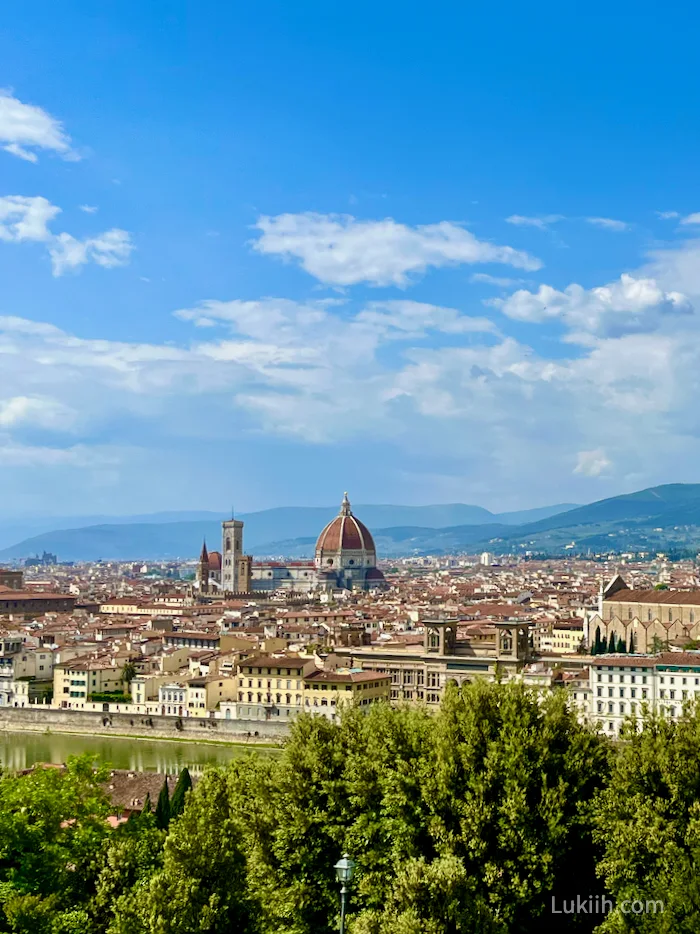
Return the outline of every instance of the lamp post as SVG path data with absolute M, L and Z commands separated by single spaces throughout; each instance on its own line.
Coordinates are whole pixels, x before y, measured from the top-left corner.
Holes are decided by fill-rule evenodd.
M 346 852 L 334 867 L 336 872 L 337 879 L 341 886 L 340 896 L 341 900 L 340 934 L 345 934 L 345 919 L 347 896 L 349 888 L 349 884 L 351 883 L 356 863 Z

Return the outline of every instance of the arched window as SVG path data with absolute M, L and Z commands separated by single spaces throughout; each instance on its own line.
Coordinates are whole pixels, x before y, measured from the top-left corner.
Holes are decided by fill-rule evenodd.
M 331 558 L 327 559 L 327 564 L 328 566 L 332 566 L 333 564 L 333 560 L 334 559 Z
M 231 542 L 230 538 L 227 537 L 226 542 L 226 546 L 225 544 L 226 551 L 230 551 L 231 549 Z

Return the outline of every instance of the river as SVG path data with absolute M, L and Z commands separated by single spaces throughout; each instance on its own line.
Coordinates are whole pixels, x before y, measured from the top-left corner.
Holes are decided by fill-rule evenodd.
M 276 749 L 269 747 L 188 742 L 81 735 L 62 733 L 22 733 L 2 732 L 0 736 L 0 766 L 12 770 L 29 768 L 36 763 L 64 763 L 69 756 L 90 753 L 96 756 L 101 764 L 109 764 L 112 768 L 139 771 L 155 771 L 174 774 L 186 766 L 193 773 L 200 773 L 208 766 L 224 765 L 232 760 L 254 751 L 264 756 L 278 754 Z

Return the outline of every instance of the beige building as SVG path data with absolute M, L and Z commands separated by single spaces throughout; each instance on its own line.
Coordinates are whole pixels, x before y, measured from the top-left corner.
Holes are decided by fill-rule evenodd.
M 513 619 L 506 622 L 489 623 L 490 639 L 484 631 L 484 626 L 480 623 L 476 629 L 478 640 L 471 640 L 468 635 L 469 625 L 457 619 L 424 620 L 424 638 L 422 646 L 406 645 L 395 643 L 375 644 L 370 647 L 338 648 L 334 654 L 340 659 L 347 660 L 348 667 L 389 675 L 391 680 L 390 699 L 394 702 L 406 701 L 439 705 L 448 681 L 460 684 L 480 679 L 493 679 L 499 669 L 506 674 L 513 674 L 519 671 L 530 656 L 529 637 L 530 621 Z M 461 628 L 465 638 L 457 638 Z
M 682 646 L 690 640 L 700 640 L 700 590 L 644 589 L 632 590 L 619 574 L 601 591 L 598 611 L 587 615 L 587 642 L 590 648 L 595 643 L 596 631 L 600 629 L 600 637 L 608 640 L 611 634 L 624 640 L 629 652 L 631 635 L 635 652 L 645 654 L 669 645 Z
M 81 657 L 54 666 L 54 696 L 53 705 L 64 708 L 75 709 L 83 708 L 93 694 L 117 692 L 125 691 L 125 686 L 122 681 L 122 671 L 110 661 L 92 657 Z
M 236 700 L 238 682 L 236 677 L 223 677 L 217 674 L 192 678 L 187 682 L 186 700 L 187 710 L 187 717 L 209 717 L 213 711 L 218 710 L 221 702 Z
M 238 697 L 235 711 L 230 704 L 231 717 L 238 719 L 269 720 L 287 721 L 298 715 L 304 707 L 304 676 L 317 669 L 315 658 L 280 655 L 268 655 L 241 660 L 238 673 Z
M 379 701 L 390 701 L 391 680 L 389 675 L 368 671 L 330 671 L 319 669 L 305 676 L 303 680 L 303 709 L 305 713 L 324 716 L 334 721 L 344 705 L 357 705 L 363 707 Z

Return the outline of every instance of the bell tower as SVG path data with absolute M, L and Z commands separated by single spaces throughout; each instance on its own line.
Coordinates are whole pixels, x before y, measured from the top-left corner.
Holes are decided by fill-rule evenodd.
M 205 594 L 209 592 L 209 557 L 205 541 L 204 540 L 197 569 L 196 577 L 198 588 L 200 593 Z

